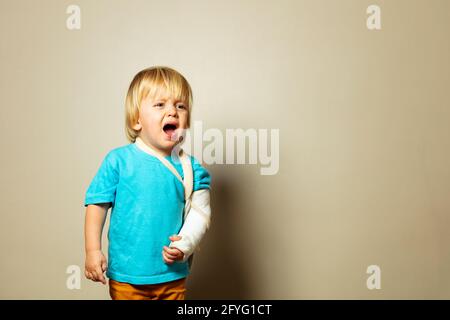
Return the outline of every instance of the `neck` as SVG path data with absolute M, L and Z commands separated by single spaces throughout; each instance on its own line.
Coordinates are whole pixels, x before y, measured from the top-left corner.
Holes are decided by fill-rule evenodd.
M 170 156 L 171 154 L 171 150 L 167 151 L 158 149 L 154 147 L 149 143 L 144 141 L 145 140 L 140 137 L 137 137 L 135 143 L 140 149 L 152 155 L 154 155 L 156 154 L 163 157 Z

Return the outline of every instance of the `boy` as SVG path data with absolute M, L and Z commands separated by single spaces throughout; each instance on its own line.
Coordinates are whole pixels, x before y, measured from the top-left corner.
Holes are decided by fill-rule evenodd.
M 189 84 L 183 76 L 173 69 L 165 67 L 153 67 L 141 71 L 132 80 L 126 98 L 126 134 L 130 144 L 114 149 L 107 154 L 86 193 L 85 248 L 86 252 L 85 275 L 89 279 L 107 284 L 103 271 L 109 279 L 110 294 L 112 299 L 156 299 L 183 300 L 185 296 L 185 281 L 189 271 L 188 259 L 193 253 L 209 226 L 210 216 L 209 197 L 210 175 L 193 156 L 189 156 L 192 164 L 193 192 L 191 200 L 192 205 L 189 209 L 185 209 L 184 186 L 181 180 L 184 176 L 182 165 L 173 159 L 174 147 L 180 142 L 181 132 L 190 127 L 190 117 L 192 102 L 192 92 Z M 111 207 L 111 212 L 109 232 L 108 264 L 101 250 L 101 235 L 107 211 Z M 177 172 L 171 171 L 164 163 L 166 158 Z M 188 213 L 183 221 L 184 210 Z

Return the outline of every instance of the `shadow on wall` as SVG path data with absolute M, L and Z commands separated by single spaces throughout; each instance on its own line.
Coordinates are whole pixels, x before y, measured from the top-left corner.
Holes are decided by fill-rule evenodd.
M 227 178 L 211 171 L 214 180 L 212 184 L 211 199 L 211 207 L 212 211 L 211 226 L 200 245 L 201 251 L 198 252 L 194 258 L 190 276 L 188 276 L 186 298 L 187 300 L 196 299 L 248 299 L 250 293 L 246 276 L 246 272 L 243 264 L 244 260 L 244 256 L 234 235 L 234 224 L 239 222 L 239 216 L 242 213 L 232 204 L 235 204 L 233 193 L 237 191 L 238 187 L 233 184 L 236 179 Z

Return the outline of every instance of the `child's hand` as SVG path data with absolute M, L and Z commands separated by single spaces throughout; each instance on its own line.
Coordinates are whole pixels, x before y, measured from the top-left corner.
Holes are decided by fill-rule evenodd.
M 175 247 L 172 247 L 164 246 L 162 254 L 163 254 L 163 260 L 168 264 L 172 264 L 173 262 L 183 260 L 184 256 L 184 253 L 180 250 Z M 180 236 L 174 235 L 168 238 L 173 242 L 179 240 L 183 237 Z
M 107 262 L 105 257 L 100 250 L 95 250 L 86 252 L 85 270 L 85 274 L 86 278 L 96 282 L 101 282 L 106 285 L 106 280 L 103 274 L 107 268 Z

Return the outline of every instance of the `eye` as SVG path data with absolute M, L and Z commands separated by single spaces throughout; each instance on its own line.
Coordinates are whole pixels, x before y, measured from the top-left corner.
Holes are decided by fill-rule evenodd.
M 158 103 L 153 106 L 157 107 L 162 107 L 165 105 L 162 103 Z
M 177 107 L 182 109 L 186 109 L 185 105 L 181 104 L 180 104 L 178 105 L 177 106 Z

